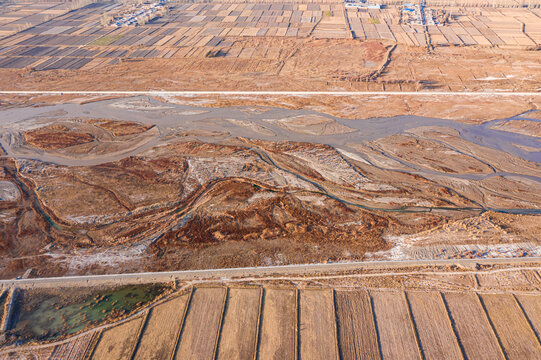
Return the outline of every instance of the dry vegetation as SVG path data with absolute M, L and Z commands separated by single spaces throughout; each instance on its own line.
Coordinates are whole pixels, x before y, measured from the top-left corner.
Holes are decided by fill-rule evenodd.
M 433 292 L 407 292 L 407 298 L 411 311 L 412 318 L 415 324 L 418 334 L 420 346 L 425 357 L 435 359 L 441 358 L 452 359 L 458 359 L 462 358 L 462 354 L 453 330 L 451 320 L 448 315 L 440 293 Z
M 299 326 L 300 357 L 306 359 L 339 359 L 336 333 L 336 328 L 334 312 L 334 304 L 332 291 L 324 290 L 311 290 L 304 290 L 300 295 L 299 302 L 300 321 Z
M 260 315 L 261 289 L 255 288 L 251 289 L 247 288 L 230 288 L 227 295 L 226 304 L 217 354 L 217 359 L 254 359 L 257 348 L 257 338 Z
M 506 355 L 508 359 L 517 359 L 534 358 L 541 353 L 541 346 L 536 336 L 522 310 L 512 295 L 501 295 L 485 294 L 481 296 L 483 305 L 487 312 L 493 327 L 497 334 Z
M 31 145 L 40 149 L 47 150 L 54 150 L 87 143 L 91 142 L 95 139 L 91 134 L 74 132 L 63 126 L 49 126 L 33 130 L 22 132 L 25 141 Z
M 415 329 L 412 324 L 411 319 L 404 294 L 400 292 L 374 292 L 371 294 L 375 316 L 375 320 L 379 336 L 379 343 L 381 347 L 381 354 L 383 359 L 394 359 L 398 357 L 405 359 L 419 359 L 419 350 L 416 338 Z

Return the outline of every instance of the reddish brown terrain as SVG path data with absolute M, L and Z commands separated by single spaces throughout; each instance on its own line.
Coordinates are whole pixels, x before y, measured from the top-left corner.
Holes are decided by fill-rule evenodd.
M 249 266 L 364 259 L 404 259 L 534 255 L 538 254 L 539 210 L 541 202 L 538 180 L 541 170 L 523 146 L 536 147 L 529 134 L 510 139 L 499 128 L 488 134 L 517 147 L 507 152 L 464 135 L 465 131 L 477 131 L 485 124 L 466 124 L 454 121 L 413 118 L 350 120 L 318 113 L 261 106 L 198 107 L 141 97 L 33 108 L 10 107 L 5 110 L 17 124 L 5 123 L 6 134 L 2 143 L 8 154 L 2 158 L 0 189 L 3 277 L 14 276 L 30 268 L 38 275 Z M 104 111 L 114 111 L 115 120 L 102 115 Z M 80 108 L 88 115 L 69 115 Z

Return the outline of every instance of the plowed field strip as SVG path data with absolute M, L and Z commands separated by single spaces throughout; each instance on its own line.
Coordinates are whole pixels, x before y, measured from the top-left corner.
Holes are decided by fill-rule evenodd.
M 420 344 L 426 359 L 464 359 L 459 347 L 447 313 L 447 311 L 438 292 L 408 292 L 407 296 L 419 337 Z
M 515 295 L 518 301 L 535 332 L 539 342 L 541 339 L 541 296 L 537 295 Z
M 138 340 L 137 336 L 144 320 L 144 316 L 139 316 L 139 317 L 106 330 L 102 332 L 100 339 L 92 356 L 92 360 L 98 360 L 102 359 L 106 360 L 115 359 L 130 359 L 135 345 Z
M 480 296 L 488 315 L 500 340 L 508 359 L 541 359 L 541 347 L 531 326 L 512 294 L 484 294 Z
M 213 359 L 215 354 L 215 349 L 221 324 L 223 309 L 227 292 L 227 288 L 207 288 L 201 287 L 194 290 L 189 306 L 182 332 L 180 336 L 178 347 L 175 357 L 177 359 Z
M 230 288 L 229 290 L 218 349 L 217 355 L 217 359 L 254 359 L 255 353 L 258 329 L 258 323 L 260 312 L 260 305 L 261 289 L 257 288 L 251 289 L 240 289 Z
M 374 291 L 370 293 L 373 301 L 376 324 L 380 341 L 381 353 L 383 359 L 420 359 L 420 354 L 413 325 L 410 319 L 406 302 L 403 293 L 391 291 Z
M 341 358 L 345 360 L 350 359 L 381 359 L 380 355 L 371 301 L 370 297 L 367 292 L 363 291 L 335 291 L 335 300 L 338 334 L 338 340 Z
M 462 347 L 467 358 L 472 359 L 484 359 L 488 360 L 505 359 L 497 339 L 486 316 L 482 306 L 476 294 L 470 293 L 446 293 L 443 297 L 448 309 Z
M 184 294 L 161 304 L 152 309 L 137 350 L 133 359 L 149 360 L 154 359 L 170 359 L 176 344 L 176 336 L 182 323 L 182 320 L 189 296 L 189 294 Z
M 307 360 L 315 360 L 319 359 L 326 360 L 339 359 L 336 334 L 336 327 L 334 311 L 333 291 L 325 289 L 323 290 L 302 290 L 300 293 L 300 321 L 299 330 L 300 352 L 300 359 Z

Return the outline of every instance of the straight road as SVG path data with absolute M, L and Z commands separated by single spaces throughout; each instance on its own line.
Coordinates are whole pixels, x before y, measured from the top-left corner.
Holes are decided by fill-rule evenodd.
M 110 91 L 88 90 L 68 91 L 56 90 L 48 91 L 0 90 L 0 95 L 126 95 L 135 96 L 139 95 L 174 96 L 219 95 L 264 95 L 303 96 L 315 96 L 319 95 L 342 96 L 365 96 L 378 95 L 401 96 L 493 96 L 504 97 L 527 96 L 541 96 L 541 91 L 537 92 L 509 92 L 505 91 L 499 92 L 443 92 L 439 91 L 413 92 L 395 92 L 373 91 L 362 92 L 358 91 L 162 91 L 158 90 L 138 91 Z
M 209 279 L 223 279 L 279 275 L 287 275 L 336 273 L 369 269 L 390 269 L 426 266 L 442 266 L 457 265 L 470 268 L 475 268 L 477 264 L 487 264 L 520 265 L 536 263 L 541 263 L 541 257 L 526 257 L 522 258 L 459 259 L 388 261 L 370 261 L 335 263 L 301 264 L 293 265 L 214 269 L 177 271 L 116 274 L 58 277 L 0 280 L 0 286 L 8 287 L 15 286 L 20 288 L 39 287 L 84 286 L 89 286 L 111 284 L 134 284 L 167 282 L 175 280 L 187 281 Z

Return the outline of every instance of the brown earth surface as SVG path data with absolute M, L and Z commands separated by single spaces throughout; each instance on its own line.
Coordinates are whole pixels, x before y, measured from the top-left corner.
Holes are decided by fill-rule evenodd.
M 3 277 L 19 276 L 31 267 L 35 276 L 269 265 L 348 260 L 538 255 L 541 197 L 539 163 L 465 139 L 457 129 L 445 126 L 419 126 L 427 120 L 414 118 L 404 131 L 374 127 L 379 120 L 400 126 L 402 119 L 347 120 L 320 114 L 318 109 L 338 109 L 338 104 L 315 97 L 310 110 L 301 112 L 261 106 L 246 100 L 242 107 L 216 108 L 220 98 L 196 108 L 176 104 L 182 101 L 197 103 L 203 101 L 202 97 L 161 99 L 146 97 L 123 98 L 92 104 L 102 98 L 63 99 L 93 105 L 101 112 L 111 111 L 116 119 L 101 116 L 69 117 L 71 102 L 51 110 L 41 110 L 41 101 L 13 97 L 6 100 L 5 111 L 23 111 L 21 121 L 3 123 L 7 133 L 0 139 L 11 156 L 0 158 L 0 227 Z M 63 148 L 45 148 L 35 139 L 25 141 L 25 133 L 44 133 L 42 142 L 62 143 Z M 76 138 L 80 133 L 94 137 L 90 143 L 70 145 L 65 139 Z M 355 140 L 366 133 L 385 134 L 372 140 Z M 310 103 L 309 97 L 294 106 Z M 241 97 L 227 102 L 234 105 Z M 278 138 L 304 139 L 282 141 Z M 28 117 L 26 110 L 37 115 Z
M 236 48 L 254 47 L 280 48 L 279 54 L 270 53 L 254 59 L 233 58 L 216 56 L 198 58 L 148 59 L 141 61 L 126 61 L 93 69 L 33 71 L 4 69 L 0 70 L 2 88 L 8 90 L 143 90 L 148 89 L 179 90 L 363 90 L 412 91 L 420 90 L 469 91 L 507 90 L 512 91 L 537 91 L 540 80 L 537 68 L 537 52 L 532 50 L 471 47 L 438 47 L 429 52 L 424 48 L 398 45 L 389 56 L 390 45 L 380 41 L 361 41 L 354 39 L 332 39 L 255 37 L 251 38 L 230 38 Z M 115 88 L 105 87 L 111 78 L 115 78 Z
M 87 143 L 91 142 L 95 139 L 91 134 L 74 132 L 65 127 L 60 125 L 61 126 L 49 126 L 33 130 L 22 132 L 25 141 L 31 145 L 40 149 L 50 150 L 54 150 Z

